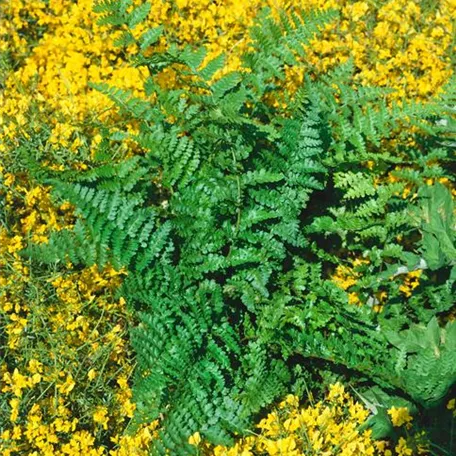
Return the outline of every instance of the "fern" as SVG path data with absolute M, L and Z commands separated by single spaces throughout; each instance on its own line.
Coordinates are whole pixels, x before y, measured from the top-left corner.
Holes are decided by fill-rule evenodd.
M 369 308 L 348 306 L 348 294 L 330 281 L 329 273 L 352 253 L 370 260 L 354 290 L 367 304 L 384 286 L 396 296 L 400 293 L 394 270 L 434 256 L 437 246 L 442 255 L 435 268 L 452 266 L 453 245 L 440 235 L 443 229 L 453 243 L 448 213 L 427 224 L 416 223 L 426 197 L 434 212 L 450 206 L 448 194 L 421 194 L 414 203 L 400 197 L 408 182 L 419 186 L 430 172 L 425 159 L 418 163 L 412 148 L 391 153 L 381 150 L 382 142 L 392 138 L 408 116 L 427 131 L 416 134 L 417 148 L 425 146 L 429 157 L 438 157 L 440 165 L 432 170 L 433 177 L 446 177 L 451 158 L 440 131 L 428 118 L 444 109 L 386 105 L 384 90 L 353 87 L 353 68 L 349 63 L 317 82 L 309 78 L 284 110 L 273 107 L 267 98 L 276 92 L 287 65 L 302 65 L 303 47 L 335 13 L 331 12 L 282 14 L 276 23 L 265 9 L 251 32 L 253 49 L 243 57 L 244 69 L 216 78 L 225 61 L 221 54 L 201 68 L 207 50 L 169 45 L 166 51 L 150 53 L 148 48 L 160 38 L 163 29 L 151 29 L 139 38 L 140 53 L 133 62 L 150 70 L 143 88 L 154 103 L 133 97 L 131 93 L 104 85 L 92 86 L 112 99 L 124 120 L 137 119 L 139 133 L 125 136 L 138 142 L 144 154 L 117 164 L 103 162 L 92 170 L 64 180 L 50 179 L 56 197 L 73 202 L 80 218 L 74 230 L 55 233 L 47 245 L 31 246 L 27 252 L 42 261 L 70 260 L 74 263 L 125 266 L 129 271 L 121 291 L 142 321 L 131 333 L 138 360 L 135 383 L 136 423 L 161 417 L 162 429 L 152 451 L 158 454 L 193 454 L 186 438 L 197 430 L 212 443 L 231 443 L 234 433 L 244 433 L 255 415 L 324 362 L 331 367 L 340 366 L 387 389 L 398 389 L 425 404 L 440 400 L 454 380 L 450 357 L 439 361 L 440 383 L 434 378 L 420 390 L 403 379 L 406 371 L 418 379 L 435 360 L 427 348 L 422 354 L 426 368 L 419 372 L 406 362 L 415 356 L 384 337 L 382 330 L 401 335 L 406 321 L 394 304 L 380 317 Z M 147 3 L 131 11 L 130 2 L 102 2 L 97 7 L 107 22 L 131 30 L 149 14 Z M 427 313 L 411 301 L 410 314 L 429 321 L 438 311 L 449 310 L 454 274 L 443 284 L 434 284 L 420 298 L 428 303 L 433 292 L 442 297 L 441 307 L 436 303 Z M 162 89 L 155 77 L 164 69 L 172 66 L 183 88 Z M 386 182 L 384 177 L 399 164 L 406 183 Z M 411 247 L 397 246 L 397 235 L 406 233 L 420 239 Z M 123 135 L 106 132 L 106 140 L 122 140 Z
M 102 14 L 101 18 L 98 20 L 99 25 L 104 25 L 119 26 L 124 25 L 127 17 L 127 12 L 128 8 L 132 6 L 133 2 L 132 0 L 102 0 L 97 2 L 94 6 L 94 12 Z

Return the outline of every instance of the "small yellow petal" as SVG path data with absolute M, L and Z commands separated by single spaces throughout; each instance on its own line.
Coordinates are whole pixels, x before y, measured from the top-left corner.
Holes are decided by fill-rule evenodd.
M 197 446 L 201 443 L 201 436 L 199 432 L 196 432 L 188 438 L 188 443 L 192 445 Z

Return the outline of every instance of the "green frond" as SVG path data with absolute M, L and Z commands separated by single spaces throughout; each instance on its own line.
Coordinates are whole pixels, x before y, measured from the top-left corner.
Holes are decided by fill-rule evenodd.
M 136 424 L 161 417 L 161 430 L 151 449 L 155 454 L 195 454 L 187 438 L 198 430 L 208 442 L 226 444 L 249 427 L 254 417 L 293 386 L 301 385 L 317 363 L 350 370 L 355 376 L 408 396 L 427 406 L 441 400 L 455 380 L 453 326 L 406 329 L 407 318 L 426 323 L 451 308 L 454 279 L 454 207 L 451 193 L 441 185 L 426 186 L 426 179 L 451 179 L 451 147 L 435 117 L 448 115 L 448 107 L 424 107 L 418 104 L 390 105 L 384 100 L 388 90 L 354 86 L 354 65 L 350 61 L 315 82 L 308 74 L 295 96 L 286 95 L 287 109 L 277 108 L 267 98 L 276 94 L 287 65 L 303 65 L 304 47 L 337 13 L 300 11 L 282 12 L 277 22 L 265 8 L 251 31 L 252 47 L 242 58 L 244 68 L 212 80 L 226 63 L 222 54 L 202 66 L 208 51 L 170 44 L 165 51 L 149 50 L 164 35 L 162 26 L 146 31 L 139 37 L 139 55 L 132 58 L 134 64 L 147 67 L 150 74 L 144 82 L 145 92 L 154 102 L 134 97 L 131 92 L 99 83 L 91 86 L 111 99 L 123 120 L 138 122 L 138 133 L 104 131 L 105 152 L 88 172 L 43 176 L 59 200 L 68 200 L 75 206 L 78 220 L 73 229 L 53 233 L 48 244 L 32 245 L 25 252 L 40 261 L 106 265 L 128 269 L 121 291 L 140 321 L 131 333 L 138 363 L 135 375 Z M 104 23 L 124 26 L 123 44 L 131 43 L 132 30 L 149 15 L 149 2 L 132 9 L 132 1 L 106 1 L 96 4 Z M 422 273 L 427 286 L 405 303 L 391 302 L 380 315 L 372 311 L 378 292 L 400 297 L 401 271 L 411 272 L 417 268 L 444 271 L 438 284 Z M 408 118 L 417 128 L 414 147 L 383 150 L 383 143 L 397 136 Z M 143 149 L 137 157 L 109 162 L 109 143 L 132 139 Z M 340 266 L 351 265 L 351 258 L 362 258 L 358 280 L 343 290 L 332 277 Z M 156 75 L 170 66 L 185 89 L 163 89 Z M 428 345 L 418 352 L 409 344 L 422 336 Z M 410 234 L 411 245 L 398 244 L 398 235 Z M 364 306 L 348 305 L 354 294 Z M 402 195 L 416 190 L 417 196 L 406 200 Z M 439 342 L 428 338 L 428 332 L 440 336 Z M 389 177 L 398 172 L 400 183 Z M 383 331 L 394 335 L 386 340 Z

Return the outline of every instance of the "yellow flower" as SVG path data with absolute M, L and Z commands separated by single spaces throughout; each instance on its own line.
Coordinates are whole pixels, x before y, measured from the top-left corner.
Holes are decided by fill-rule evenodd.
M 360 305 L 361 303 L 361 301 L 357 293 L 355 292 L 349 292 L 348 295 L 348 301 L 350 305 Z
M 190 0 L 176 0 L 176 4 L 179 9 L 185 8 L 188 5 L 189 1 Z
M 9 242 L 7 249 L 9 253 L 14 253 L 24 248 L 23 240 L 21 236 L 17 235 L 16 234 Z
M 30 378 L 30 383 L 33 385 L 37 384 L 41 382 L 42 378 L 41 374 L 37 373 L 34 373 Z
M 31 374 L 40 373 L 42 373 L 43 369 L 43 367 L 42 363 L 34 359 L 31 359 L 28 364 L 28 369 Z
M 408 448 L 406 440 L 402 437 L 400 437 L 399 442 L 395 449 L 397 456 L 411 456 L 414 454 L 413 453 L 412 449 Z
M 16 179 L 14 175 L 10 173 L 6 173 L 5 175 L 5 179 L 3 183 L 6 187 L 11 187 L 15 180 Z
M 417 288 L 419 285 L 419 279 L 422 274 L 422 270 L 415 270 L 417 271 L 412 271 L 406 274 L 403 283 L 399 288 L 399 289 L 406 297 L 410 297 L 412 294 L 413 289 Z
M 98 424 L 102 425 L 103 429 L 107 430 L 108 426 L 109 417 L 107 416 L 108 412 L 107 408 L 103 406 L 98 406 L 93 414 L 93 421 Z
M 352 404 L 349 406 L 349 410 L 350 418 L 355 421 L 361 424 L 362 423 L 366 420 L 369 415 L 369 411 L 364 408 L 361 404 Z
M 331 384 L 327 397 L 329 401 L 340 400 L 344 401 L 343 400 L 345 391 L 344 386 L 340 383 L 336 383 L 332 385 Z
M 292 435 L 275 441 L 273 440 L 266 440 L 265 445 L 266 449 L 269 455 L 273 456 L 278 455 L 297 456 L 301 453 L 296 450 L 296 442 L 294 437 Z
M 279 408 L 284 408 L 288 406 L 295 407 L 297 407 L 299 404 L 299 397 L 298 397 L 294 395 L 290 394 L 286 396 L 285 400 L 284 400 L 279 404 Z
M 199 432 L 195 432 L 195 433 L 191 435 L 188 439 L 188 443 L 191 445 L 198 446 L 201 442 L 202 441 L 201 436 Z
M 67 395 L 74 389 L 75 385 L 75 382 L 71 373 L 67 375 L 65 382 L 58 385 L 57 386 L 57 390 L 58 388 L 62 395 Z
M 11 408 L 10 417 L 10 421 L 14 423 L 15 422 L 17 421 L 19 412 L 20 399 L 16 398 L 14 398 L 9 401 L 9 403 Z
M 12 377 L 9 373 L 5 373 L 4 378 L 5 382 L 10 384 L 10 387 L 7 387 L 7 389 L 11 390 L 15 396 L 20 397 L 22 396 L 22 390 L 30 386 L 30 382 L 28 378 L 20 373 L 18 369 L 15 367 Z
M 352 5 L 351 6 L 349 13 L 353 21 L 358 21 L 366 14 L 369 9 L 369 7 L 368 3 L 364 2 L 357 2 Z
M 21 427 L 16 425 L 13 429 L 12 438 L 14 440 L 19 440 L 21 438 L 22 434 L 22 432 Z
M 87 375 L 87 376 L 90 382 L 91 381 L 97 376 L 97 374 L 96 370 L 92 368 L 93 369 L 90 369 Z
M 258 426 L 261 429 L 263 429 L 266 436 L 276 437 L 279 434 L 280 430 L 279 420 L 277 414 L 274 412 L 270 413 L 269 413 L 267 417 L 261 420 Z
M 412 417 L 409 413 L 407 408 L 405 407 L 392 407 L 392 408 L 388 410 L 388 413 L 394 426 L 399 427 L 412 421 Z
M 122 412 L 129 418 L 132 418 L 135 410 L 136 408 L 136 404 L 129 399 L 128 398 L 121 401 Z

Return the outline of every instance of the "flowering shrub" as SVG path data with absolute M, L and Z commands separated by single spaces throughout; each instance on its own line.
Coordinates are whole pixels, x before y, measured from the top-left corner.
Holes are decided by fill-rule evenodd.
M 449 0 L 434 2 L 395 0 L 385 2 L 281 1 L 227 1 L 157 0 L 131 31 L 134 40 L 118 47 L 126 25 L 99 21 L 104 9 L 90 0 L 0 1 L 0 172 L 0 337 L 2 364 L 0 368 L 1 454 L 81 454 L 100 455 L 147 454 L 153 442 L 161 439 L 158 420 L 163 414 L 150 414 L 139 391 L 137 406 L 131 387 L 135 360 L 129 337 L 130 329 L 138 324 L 138 315 L 117 290 L 128 272 L 120 267 L 73 264 L 68 260 L 46 265 L 20 254 L 27 245 L 48 246 L 53 234 L 74 229 L 80 216 L 73 205 L 51 197 L 51 179 L 62 179 L 96 169 L 103 153 L 116 162 L 146 154 L 148 146 L 142 137 L 145 120 L 126 115 L 122 106 L 93 84 L 106 83 L 142 100 L 157 102 L 144 83 L 150 74 L 147 65 L 137 65 L 131 57 L 148 55 L 138 43 L 146 31 L 162 26 L 167 33 L 157 38 L 152 52 L 167 52 L 171 45 L 204 44 L 208 50 L 200 64 L 202 68 L 222 51 L 227 54 L 226 62 L 213 75 L 215 80 L 233 72 L 246 70 L 241 57 L 256 46 L 248 33 L 263 5 L 272 7 L 272 16 L 278 19 L 281 8 L 303 7 L 338 11 L 305 46 L 305 57 L 297 57 L 298 65 L 284 65 L 282 81 L 265 95 L 266 106 L 287 110 L 307 76 L 317 80 L 351 59 L 353 66 L 353 84 L 359 87 L 371 85 L 397 89 L 384 95 L 388 105 L 407 100 L 427 100 L 439 93 L 453 74 L 456 2 Z M 370 430 L 357 431 L 372 413 L 333 385 L 326 399 L 300 410 L 297 397 L 290 396 L 258 424 L 259 436 L 241 438 L 233 447 L 206 444 L 205 431 L 200 428 L 189 442 L 203 452 L 218 454 L 346 454 L 413 454 L 426 451 L 416 434 L 394 434 L 395 443 L 374 442 Z M 352 255 L 345 252 L 351 239 L 343 239 L 336 265 L 330 252 L 323 253 L 320 239 L 315 239 L 311 251 L 329 271 L 328 295 L 365 309 L 371 307 L 378 316 L 373 323 L 397 332 L 408 323 L 388 320 L 402 302 L 412 324 L 427 324 L 435 313 L 452 320 L 451 285 L 438 283 L 425 269 L 388 272 L 389 283 L 378 271 L 400 256 L 387 237 L 380 239 L 387 252 L 371 249 L 367 259 L 360 255 L 373 241 L 368 232 L 354 234 L 357 245 Z M 432 155 L 426 156 L 418 137 L 408 138 L 415 149 L 402 164 L 394 159 L 404 138 L 392 137 L 374 146 L 359 168 L 372 170 L 371 188 L 377 189 L 375 209 L 369 200 L 359 210 L 372 216 L 393 194 L 414 205 L 423 181 L 431 186 L 438 180 L 455 192 L 446 168 L 448 161 L 434 143 Z M 276 289 L 272 290 L 278 304 L 254 315 L 265 329 L 264 340 L 274 339 L 276 329 L 266 323 L 275 314 L 277 325 L 305 328 L 305 319 L 310 317 L 315 328 L 329 328 L 316 345 L 342 330 L 335 325 L 340 317 L 323 312 L 326 297 L 317 293 L 308 309 L 296 312 Z M 241 299 L 250 312 L 271 291 L 263 282 L 271 273 L 265 269 L 247 280 L 252 286 Z M 169 91 L 186 85 L 178 66 L 170 66 L 156 73 L 156 86 Z M 398 217 L 390 216 L 392 235 L 405 251 L 413 251 L 416 231 L 409 238 Z M 319 279 L 302 279 L 286 275 L 280 287 L 291 287 L 299 297 L 302 289 L 315 287 Z M 406 408 L 392 406 L 388 413 L 393 426 L 408 429 L 411 419 Z M 349 232 L 360 220 L 333 211 L 345 225 L 337 227 L 337 233 Z M 296 330 L 284 330 L 272 345 L 281 345 L 289 357 L 288 338 L 293 338 Z M 262 409 L 283 393 L 286 380 L 260 404 Z M 324 346 L 326 362 L 345 360 L 346 354 L 337 353 Z M 335 173 L 334 193 L 346 191 L 349 184 Z M 252 214 L 247 224 L 267 223 L 267 213 Z M 159 201 L 165 211 L 170 191 L 165 181 Z M 372 354 L 368 349 L 357 358 L 353 352 L 350 369 Z M 344 204 L 372 194 L 365 189 L 361 194 L 347 194 Z M 384 163 L 372 157 L 384 148 L 392 154 Z M 343 143 L 348 124 L 333 129 Z M 426 227 L 428 249 L 436 245 L 431 229 Z M 271 176 L 252 177 L 252 185 L 267 183 Z M 410 346 L 395 339 L 392 343 L 406 354 Z M 231 299 L 236 300 L 236 279 L 228 286 Z M 348 138 L 358 154 L 362 148 L 357 137 Z M 242 331 L 249 337 L 251 320 L 245 319 Z M 310 237 L 314 226 L 328 224 L 322 218 L 307 229 Z M 401 388 L 405 382 L 400 377 L 388 387 Z M 170 124 L 179 120 L 179 111 L 168 116 Z M 201 162 L 184 163 L 191 172 Z M 379 285 L 373 288 L 367 283 L 374 275 Z M 243 220 L 241 208 L 235 213 L 239 225 Z M 134 0 L 127 11 L 145 4 Z M 273 371 L 279 378 L 284 371 L 276 365 Z M 437 262 L 445 263 L 445 255 L 439 251 Z M 180 179 L 179 173 L 171 175 L 172 185 Z M 223 96 L 237 85 L 221 88 Z M 442 342 L 451 331 L 450 325 L 441 336 Z M 422 398 L 422 392 L 413 391 L 413 398 Z M 265 202 L 259 192 L 255 201 Z M 132 421 L 139 406 L 139 419 Z M 318 298 L 322 308 L 313 307 Z

